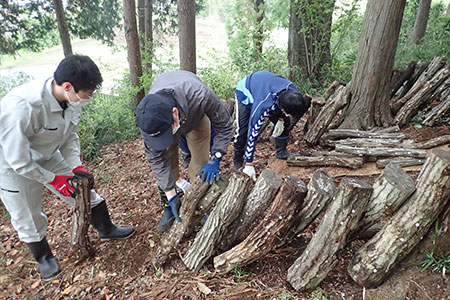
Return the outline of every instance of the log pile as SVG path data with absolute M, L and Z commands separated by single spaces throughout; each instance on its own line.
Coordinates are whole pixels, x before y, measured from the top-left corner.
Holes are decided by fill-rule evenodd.
M 307 186 L 297 178 L 289 176 L 281 178 L 270 170 L 264 170 L 255 183 L 246 175 L 238 171 L 234 172 L 209 213 L 209 217 L 190 243 L 184 254 L 180 253 L 186 267 L 195 272 L 199 272 L 208 261 L 212 262 L 216 273 L 224 273 L 262 259 L 271 251 L 288 243 L 314 222 L 319 224 L 306 248 L 288 270 L 287 280 L 298 291 L 315 289 L 333 268 L 340 257 L 341 252 L 351 240 L 363 237 L 369 240 L 354 255 L 348 268 L 349 275 L 360 285 L 370 287 L 380 284 L 400 261 L 414 248 L 440 215 L 447 215 L 450 196 L 450 152 L 434 148 L 427 157 L 416 182 L 395 163 L 389 163 L 373 185 L 361 180 L 346 177 L 341 180 L 337 188 L 325 169 L 316 170 Z M 172 229 L 162 237 L 160 248 L 151 261 L 156 268 L 162 266 L 194 220 L 195 210 L 202 211 L 198 204 L 211 192 L 211 188 L 196 182 L 185 196 L 181 210 L 182 222 L 176 222 Z

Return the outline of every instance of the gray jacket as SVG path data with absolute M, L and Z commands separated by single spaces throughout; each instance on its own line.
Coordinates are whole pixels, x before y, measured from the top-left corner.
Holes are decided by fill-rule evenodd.
M 162 90 L 171 92 L 175 99 L 180 112 L 180 125 L 179 134 L 187 134 L 196 127 L 206 113 L 216 132 L 212 149 L 212 153 L 219 152 L 225 155 L 232 137 L 233 129 L 232 119 L 225 107 L 215 94 L 193 73 L 186 71 L 168 71 L 157 77 L 150 89 L 149 94 L 153 94 Z M 165 191 L 175 188 L 175 181 L 170 166 L 170 161 L 167 150 L 157 151 L 150 148 L 147 143 L 146 139 L 147 133 L 140 131 L 144 139 L 146 155 L 151 165 L 152 169 L 160 187 Z M 178 134 L 173 138 L 178 139 Z

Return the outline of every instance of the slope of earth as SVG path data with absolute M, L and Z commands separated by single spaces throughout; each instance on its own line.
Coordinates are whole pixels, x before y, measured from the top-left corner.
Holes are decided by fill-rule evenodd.
M 47 238 L 63 270 L 59 277 L 47 283 L 40 281 L 36 263 L 24 244 L 20 242 L 10 223 L 9 216 L 4 207 L 0 205 L 1 216 L 0 221 L 0 299 L 368 299 L 374 300 L 391 299 L 450 299 L 450 275 L 423 270 L 414 264 L 422 259 L 423 250 L 434 250 L 436 255 L 450 253 L 450 234 L 431 235 L 436 231 L 431 231 L 428 236 L 394 271 L 380 287 L 373 289 L 364 289 L 353 282 L 346 272 L 347 265 L 352 255 L 365 241 L 353 241 L 341 252 L 339 263 L 315 291 L 297 293 L 286 281 L 288 269 L 305 248 L 319 222 L 312 225 L 286 247 L 271 252 L 263 259 L 242 268 L 237 268 L 225 275 L 216 275 L 210 259 L 198 273 L 188 271 L 178 256 L 184 254 L 194 236 L 187 237 L 163 268 L 155 270 L 149 262 L 162 236 L 155 230 L 162 212 L 158 199 L 157 184 L 144 154 L 143 141 L 139 139 L 115 143 L 102 147 L 99 161 L 85 166 L 96 174 L 96 190 L 106 199 L 114 222 L 121 225 L 134 225 L 137 231 L 133 237 L 124 241 L 101 242 L 92 228 L 89 233 L 90 239 L 96 249 L 95 257 L 78 263 L 69 245 L 72 209 L 46 190 L 42 207 L 49 218 Z M 297 175 L 307 183 L 315 168 L 297 168 L 287 167 L 284 161 L 273 159 L 273 147 L 267 130 L 261 138 L 256 152 L 257 172 L 268 166 L 283 175 Z M 420 141 L 449 133 L 450 126 L 416 129 L 410 126 L 404 130 L 409 138 Z M 356 175 L 347 170 L 335 170 L 328 168 L 338 182 L 344 176 L 355 176 L 372 183 L 381 170 L 363 169 Z M 301 129 L 296 126 L 293 141 L 288 148 L 293 152 L 304 153 L 315 149 L 307 147 L 302 138 Z M 232 171 L 232 145 L 221 166 L 221 176 L 228 176 Z M 416 170 L 410 173 L 414 178 L 419 174 Z M 187 172 L 181 166 L 185 179 Z

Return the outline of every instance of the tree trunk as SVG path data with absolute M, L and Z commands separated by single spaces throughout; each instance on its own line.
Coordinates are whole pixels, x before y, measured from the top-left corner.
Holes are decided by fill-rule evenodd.
M 182 204 L 180 210 L 180 214 L 181 222 L 174 221 L 174 223 L 171 227 L 168 233 L 163 236 L 160 245 L 152 259 L 152 263 L 155 268 L 159 268 L 164 264 L 172 250 L 176 248 L 186 232 L 188 227 L 193 225 L 191 221 L 198 203 L 205 195 L 209 187 L 207 184 L 201 183 L 198 176 L 190 188 L 187 193 L 183 198 Z
M 427 154 L 426 150 L 418 149 L 396 148 L 390 148 L 376 147 L 378 148 L 370 147 L 355 147 L 340 145 L 336 145 L 336 151 L 338 151 L 354 155 L 365 156 L 388 157 L 394 157 L 399 156 L 419 158 L 425 158 Z
M 92 256 L 95 252 L 89 239 L 88 233 L 91 217 L 90 196 L 91 192 L 88 186 L 89 184 L 87 178 L 80 178 L 82 179 L 75 178 L 73 182 L 76 190 L 79 191 L 76 195 L 75 200 L 75 205 L 73 211 L 72 219 L 71 242 L 72 248 L 74 249 L 79 261 Z
M 139 80 L 142 75 L 142 70 L 141 57 L 138 34 L 137 30 L 136 17 L 135 1 L 123 0 L 124 18 L 124 29 L 127 46 L 128 61 L 130 70 L 130 76 L 133 87 L 139 88 L 139 90 L 137 93 L 135 101 L 136 106 L 144 97 L 144 89 L 140 88 L 140 84 Z
M 412 41 L 416 44 L 420 44 L 425 34 L 429 15 L 431 4 L 431 0 L 420 0 L 413 32 Z
M 299 234 L 312 223 L 327 206 L 336 193 L 336 187 L 334 182 L 325 169 L 320 169 L 314 173 L 308 184 L 307 191 L 307 195 L 300 209 L 299 213 L 295 216 L 294 223 L 294 228 L 289 231 L 285 237 L 283 237 L 281 242 L 278 247 L 282 247 Z
M 394 163 L 389 163 L 378 178 L 373 185 L 373 192 L 370 198 L 362 218 L 359 222 L 357 231 L 368 231 L 374 224 L 381 222 L 383 218 L 392 216 L 398 209 L 409 197 L 416 189 L 414 181 L 400 166 Z
M 359 43 L 358 53 L 350 85 L 351 100 L 343 122 L 339 128 L 365 129 L 369 129 L 375 126 L 382 127 L 390 126 L 393 122 L 389 106 L 390 76 L 393 67 L 402 18 L 406 0 L 393 1 L 387 0 L 382 0 L 378 1 L 367 1 L 364 24 Z
M 145 59 L 144 70 L 149 77 L 150 75 L 151 77 L 152 73 L 153 49 L 154 49 L 153 42 L 153 24 L 152 26 L 153 16 L 152 12 L 153 10 L 153 0 L 145 0 L 145 38 L 146 42 L 145 47 L 145 52 L 144 52 L 146 55 Z
M 359 284 L 366 287 L 371 287 L 379 285 L 400 261 L 412 250 L 428 231 L 447 203 L 450 196 L 450 152 L 439 149 L 432 150 L 417 179 L 415 193 L 375 236 L 356 252 L 348 267 L 348 271 L 351 277 Z
M 323 219 L 305 250 L 302 254 L 288 270 L 288 274 L 287 278 L 290 284 L 298 291 L 314 289 L 323 280 L 338 261 L 338 251 L 344 248 L 349 233 L 356 228 L 359 220 L 366 206 L 372 191 L 370 184 L 360 180 L 348 178 L 343 178 L 339 186 L 336 194 L 331 203 L 326 210 Z
M 322 167 L 341 167 L 353 169 L 358 169 L 363 165 L 364 161 L 362 157 L 352 156 L 348 155 L 347 157 L 343 156 L 333 156 L 326 155 L 322 156 L 312 156 L 314 157 L 301 156 L 289 157 L 287 160 L 287 165 L 290 166 L 315 167 L 319 166 Z
M 259 57 L 261 57 L 263 51 L 264 33 L 264 26 L 263 22 L 264 18 L 264 0 L 254 0 L 254 7 L 257 18 L 256 18 L 254 35 L 253 36 L 254 44 L 256 48 Z
M 141 52 L 144 51 L 145 47 L 145 0 L 138 0 L 138 33 L 141 50 Z
M 195 0 L 178 0 L 178 13 L 179 35 L 180 63 L 180 69 L 196 73 L 196 46 L 195 23 Z
M 251 186 L 252 182 L 250 177 L 242 173 L 234 172 L 231 177 L 228 186 L 221 196 L 202 228 L 197 234 L 191 246 L 186 253 L 182 260 L 189 269 L 194 271 L 198 271 L 218 247 L 221 240 L 226 233 L 228 227 L 235 219 L 239 214 L 244 203 Z
M 329 65 L 331 65 L 330 43 L 332 15 L 334 8 L 335 0 L 317 1 L 319 0 L 309 1 L 301 0 L 299 1 L 290 1 L 290 18 L 289 29 L 288 56 L 290 72 L 290 79 L 293 81 L 299 81 L 306 78 L 320 80 L 326 73 Z
M 222 240 L 220 246 L 222 250 L 227 250 L 244 240 L 254 228 L 255 224 L 258 224 L 264 216 L 275 195 L 278 191 L 282 183 L 282 178 L 269 169 L 265 169 L 258 178 L 252 190 L 248 196 L 243 208 L 239 215 L 229 227 L 225 236 Z
M 294 215 L 300 207 L 307 192 L 305 184 L 297 178 L 288 176 L 283 182 L 280 189 L 265 216 L 259 224 L 254 223 L 253 228 L 254 228 L 244 241 L 231 249 L 214 258 L 214 268 L 221 273 L 225 273 L 230 271 L 237 266 L 244 266 L 262 257 L 272 250 L 278 242 L 280 238 L 284 237 L 293 224 Z
M 61 41 L 62 43 L 64 55 L 65 57 L 69 56 L 73 54 L 71 43 L 70 36 L 66 19 L 64 14 L 64 10 L 62 2 L 62 0 L 53 0 L 58 27 L 59 32 Z

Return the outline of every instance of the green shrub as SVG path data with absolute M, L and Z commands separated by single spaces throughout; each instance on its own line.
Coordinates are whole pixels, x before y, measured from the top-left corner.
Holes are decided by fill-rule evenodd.
M 7 76 L 0 76 L 0 99 L 2 98 L 10 91 L 14 88 L 27 82 L 31 80 L 30 76 L 22 72 L 18 72 L 16 73 L 12 73 Z

